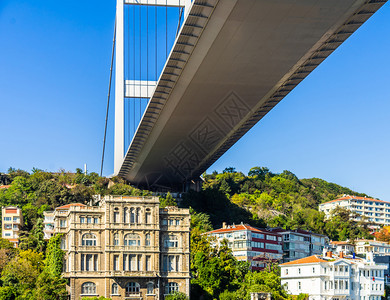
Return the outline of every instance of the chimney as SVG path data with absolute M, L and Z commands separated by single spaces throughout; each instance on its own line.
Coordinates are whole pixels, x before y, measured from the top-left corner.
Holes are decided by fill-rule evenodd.
M 227 228 L 227 226 L 226 222 L 223 222 L 222 224 L 222 228 L 225 229 Z
M 344 258 L 344 253 L 342 250 L 339 254 L 340 259 L 341 258 Z
M 326 255 L 328 258 L 332 258 L 333 256 L 333 255 L 332 251 L 328 251 Z

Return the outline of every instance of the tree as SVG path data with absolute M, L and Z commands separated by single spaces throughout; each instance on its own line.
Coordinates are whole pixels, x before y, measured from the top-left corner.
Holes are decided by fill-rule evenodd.
M 164 199 L 164 197 L 160 197 L 160 208 L 163 208 L 169 206 L 177 206 L 177 202 L 176 201 L 170 193 L 169 191 Z
M 52 237 L 49 241 L 47 246 L 46 257 L 44 264 L 44 268 L 37 281 L 36 296 L 37 300 L 58 300 L 67 298 L 66 283 L 65 279 L 61 277 L 61 275 L 63 268 L 63 264 L 64 252 L 61 250 L 60 245 L 62 237 L 62 234 L 59 234 Z
M 187 300 L 189 299 L 186 294 L 185 294 L 181 292 L 175 292 L 175 293 L 167 295 L 164 299 L 167 300 Z
M 1 299 L 15 299 L 19 297 L 22 299 L 34 299 L 33 294 L 36 287 L 36 282 L 43 266 L 43 254 L 30 250 L 25 251 L 21 251 L 17 257 L 7 264 L 3 270 L 1 278 L 3 285 L 0 289 L 0 294 L 5 298 L 0 298 Z

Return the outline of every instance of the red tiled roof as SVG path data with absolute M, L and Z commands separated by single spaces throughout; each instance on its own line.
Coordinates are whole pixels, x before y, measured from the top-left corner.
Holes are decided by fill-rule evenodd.
M 2 185 L 1 184 L 0 189 L 6 189 L 12 186 L 10 185 Z
M 345 241 L 332 241 L 329 243 L 336 245 L 353 245 L 349 242 Z
M 326 262 L 326 260 L 321 259 L 320 256 L 316 255 L 312 255 L 314 256 L 311 256 L 299 259 L 285 263 L 281 264 L 281 266 L 287 265 L 304 264 L 314 263 L 321 262 Z
M 386 201 L 370 198 L 365 197 L 351 196 L 347 195 L 349 196 L 342 197 L 331 201 L 329 201 L 321 204 L 326 204 L 330 203 L 337 202 L 345 200 L 352 200 L 350 199 L 362 200 L 378 202 L 384 203 L 388 203 L 390 202 Z
M 235 231 L 248 230 L 263 233 L 278 235 L 277 233 L 269 232 L 271 231 L 264 230 L 254 227 L 251 226 L 247 224 L 241 224 L 239 225 L 228 225 L 228 228 L 222 228 L 207 232 L 207 234 L 216 233 L 234 232 Z
M 59 207 L 56 208 L 56 210 L 66 210 L 73 206 L 76 206 L 85 207 L 86 205 L 79 203 L 72 203 L 70 204 L 69 204 Z

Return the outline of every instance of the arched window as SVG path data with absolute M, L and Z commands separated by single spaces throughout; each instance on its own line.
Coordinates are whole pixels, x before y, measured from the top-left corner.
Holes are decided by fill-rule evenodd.
M 145 246 L 150 246 L 151 244 L 151 236 L 148 232 L 145 236 Z
M 117 283 L 113 283 L 112 285 L 112 289 L 111 294 L 114 295 L 118 295 L 118 285 Z
M 115 246 L 118 246 L 119 244 L 119 234 L 117 233 L 115 233 L 113 237 L 113 241 Z
M 118 223 L 119 221 L 119 208 L 114 208 L 113 217 L 113 219 L 114 223 Z
M 137 234 L 126 234 L 124 240 L 124 246 L 140 246 L 140 236 Z
M 123 211 L 123 221 L 124 223 L 128 223 L 129 221 L 129 212 L 128 208 L 125 207 Z
M 95 235 L 91 233 L 85 233 L 82 237 L 82 246 L 96 246 L 96 242 L 97 240 Z
M 83 296 L 84 295 L 96 295 L 96 287 L 95 283 L 91 282 L 85 282 L 87 283 L 83 283 L 81 288 Z
M 135 223 L 135 210 L 136 209 L 132 208 L 130 210 L 130 223 Z
M 154 293 L 154 286 L 153 282 L 149 282 L 147 285 L 147 295 L 155 294 Z
M 151 212 L 150 208 L 148 208 L 146 209 L 145 218 L 145 222 L 146 224 L 150 224 L 151 222 Z
M 141 224 L 140 219 L 140 214 L 141 210 L 142 209 L 138 208 L 136 210 L 136 221 L 135 222 L 139 224 L 140 222 Z
M 129 297 L 133 295 L 139 295 L 140 291 L 140 285 L 138 283 L 134 282 L 128 282 L 125 287 L 125 297 Z
M 165 290 L 165 294 L 171 294 L 177 291 L 179 291 L 179 288 L 178 283 L 174 282 L 170 282 L 166 285 Z
M 164 247 L 169 248 L 177 248 L 178 246 L 178 240 L 177 236 L 173 235 L 167 235 L 166 237 L 165 235 L 164 243 Z

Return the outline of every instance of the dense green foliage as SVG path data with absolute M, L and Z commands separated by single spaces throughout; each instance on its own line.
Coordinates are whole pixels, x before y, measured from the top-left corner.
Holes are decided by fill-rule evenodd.
M 250 170 L 247 177 L 242 172 L 236 172 L 234 168 L 227 168 L 221 173 L 203 174 L 205 181 L 201 192 L 191 192 L 185 195 L 184 205 L 193 207 L 196 211 L 209 214 L 212 224 L 217 227 L 221 226 L 222 222 L 233 223 L 243 222 L 260 227 L 279 227 L 291 229 L 303 229 L 327 235 L 333 240 L 346 239 L 354 239 L 358 237 L 370 237 L 366 222 L 357 223 L 349 219 L 348 212 L 340 210 L 334 211 L 332 219 L 326 220 L 324 213 L 318 211 L 318 204 L 334 199 L 345 194 L 361 196 L 367 196 L 366 194 L 358 193 L 344 187 L 315 178 L 299 180 L 292 172 L 284 171 L 279 174 L 273 173 L 266 168 L 255 167 Z
M 165 296 L 165 300 L 187 300 L 189 299 L 186 294 L 179 292 L 175 292 L 175 293 Z
M 335 210 L 330 219 L 326 220 L 324 214 L 318 211 L 319 204 L 336 198 L 344 194 L 367 196 L 344 187 L 315 178 L 309 179 L 298 179 L 293 173 L 286 171 L 276 174 L 263 167 L 254 167 L 246 175 L 231 168 L 227 168 L 221 173 L 204 174 L 203 190 L 199 192 L 191 191 L 185 194 L 178 206 L 190 208 L 191 218 L 191 260 L 192 282 L 191 295 L 193 299 L 250 299 L 250 292 L 270 292 L 274 299 L 290 299 L 281 285 L 278 268 L 269 266 L 269 270 L 262 272 L 251 272 L 248 264 L 237 261 L 225 243 L 215 248 L 211 239 L 203 233 L 220 227 L 223 221 L 230 224 L 243 222 L 260 227 L 280 227 L 292 229 L 304 229 L 328 235 L 333 240 L 355 239 L 359 237 L 370 237 L 366 222 L 355 222 L 350 220 L 351 212 L 341 209 Z M 31 173 L 10 168 L 8 176 L 1 175 L 2 184 L 10 184 L 9 189 L 0 189 L 0 206 L 16 205 L 22 208 L 24 224 L 20 239 L 20 250 L 14 249 L 8 241 L 0 239 L 0 299 L 15 299 L 22 300 L 37 299 L 54 300 L 66 298 L 66 282 L 61 277 L 63 253 L 60 247 L 61 236 L 57 235 L 47 243 L 43 239 L 43 212 L 65 204 L 77 202 L 87 204 L 91 203 L 93 194 L 105 194 L 144 196 L 153 195 L 150 191 L 141 190 L 133 187 L 120 178 L 107 179 L 99 176 L 95 173 L 85 174 L 78 168 L 75 173 L 62 171 L 55 173 L 49 173 L 35 168 Z M 173 206 L 178 204 L 169 192 L 165 197 L 160 197 L 160 207 Z M 178 293 L 166 298 L 173 300 L 187 299 L 185 295 Z M 108 300 L 101 296 L 95 300 Z
M 67 296 L 65 280 L 61 277 L 63 254 L 58 242 L 61 236 L 56 236 L 50 240 L 46 253 L 43 252 L 39 253 L 34 250 L 24 250 L 19 251 L 13 248 L 12 254 L 5 258 L 4 265 L 1 274 L 0 300 L 9 300 L 13 299 L 20 300 L 55 300 L 66 299 Z M 12 249 L 3 240 L 0 244 L 1 251 Z

